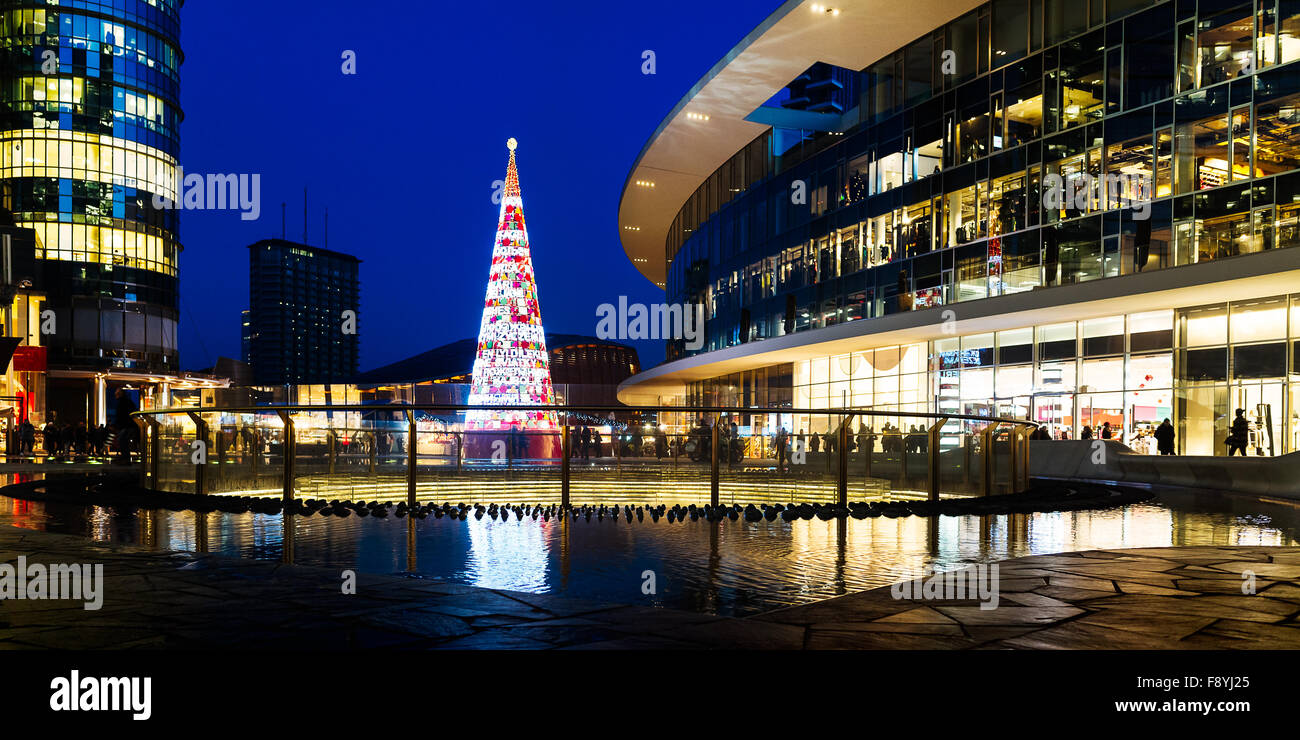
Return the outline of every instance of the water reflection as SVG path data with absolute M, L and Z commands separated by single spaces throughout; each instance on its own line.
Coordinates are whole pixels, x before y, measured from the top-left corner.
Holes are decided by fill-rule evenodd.
M 1105 511 L 996 516 L 776 522 L 676 523 L 512 519 L 427 520 L 211 514 L 30 502 L 0 497 L 0 525 L 78 534 L 99 541 L 137 544 L 153 549 L 187 550 L 385 573 L 403 572 L 470 585 L 732 614 L 748 614 L 878 586 L 917 576 L 929 565 L 941 569 L 1020 556 L 1077 550 L 1175 545 L 1300 545 L 1300 509 L 1278 505 L 1224 502 L 1222 497 L 1161 497 L 1161 501 Z M 642 594 L 643 571 L 655 572 L 657 594 Z
M 464 523 L 469 535 L 469 550 L 464 570 L 464 579 L 472 586 L 533 592 L 545 592 L 549 590 L 547 573 L 550 560 L 549 531 L 555 525 L 551 522 L 522 521 L 516 518 L 506 521 L 495 520 L 488 517 L 478 519 L 471 517 Z

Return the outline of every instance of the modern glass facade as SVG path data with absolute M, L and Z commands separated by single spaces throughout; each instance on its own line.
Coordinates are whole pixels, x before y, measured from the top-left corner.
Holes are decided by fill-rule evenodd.
M 752 343 L 755 354 L 772 338 L 865 320 L 860 342 L 870 347 L 872 319 L 1033 291 L 1048 317 L 1055 288 L 1300 246 L 1300 0 L 993 0 L 858 70 L 860 98 L 835 132 L 768 130 L 734 155 L 696 190 L 673 219 L 666 243 L 668 301 L 705 304 L 707 340 L 699 355 Z M 1083 427 L 1108 421 L 1133 444 L 1166 415 L 1180 428 L 1180 447 L 1187 453 L 1220 454 L 1233 408 L 1245 408 L 1253 422 L 1252 455 L 1297 451 L 1297 324 L 1292 297 L 1265 294 L 1246 302 L 1166 306 L 1160 311 L 1034 325 L 768 367 L 688 385 L 688 399 L 743 400 L 762 384 L 767 401 L 817 408 L 845 405 L 1031 417 L 1077 438 Z M 1048 196 L 1048 182 L 1079 187 L 1109 178 L 1119 184 L 1065 203 Z M 906 371 L 887 375 L 880 392 L 872 352 L 897 352 Z M 681 343 L 668 343 L 669 360 L 691 356 Z
M 1235 409 L 1242 408 L 1252 424 L 1248 455 L 1277 455 L 1300 449 L 1300 294 L 1033 326 L 828 356 L 747 371 L 688 385 L 687 401 L 693 405 L 768 406 L 816 409 L 855 407 L 885 411 L 930 412 L 1031 419 L 1045 425 L 1055 438 L 1079 439 L 1085 427 L 1097 430 L 1108 421 L 1116 439 L 1146 453 L 1155 451 L 1151 432 L 1165 418 L 1176 420 L 1181 454 L 1219 454 Z M 830 416 L 797 415 L 782 421 L 794 431 L 826 434 Z M 751 420 L 752 425 L 773 427 L 775 420 Z M 893 419 L 895 427 L 908 419 Z
M 0 205 L 12 213 L 17 225 L 35 230 L 42 286 L 56 315 L 55 334 L 46 338 L 52 366 L 94 370 L 116 369 L 147 373 L 174 373 L 177 369 L 176 327 L 178 316 L 178 211 L 155 209 L 154 195 L 174 199 L 181 115 L 179 100 L 179 0 L 48 0 L 41 2 L 6 1 L 0 10 L 0 62 L 4 69 L 0 90 Z
M 857 125 L 841 133 L 768 131 L 720 168 L 681 209 L 668 236 L 668 302 L 704 302 L 709 322 L 705 351 L 892 313 L 1183 265 L 1300 243 L 1300 67 L 1300 3 L 1289 1 L 1111 2 L 1110 13 L 1065 0 L 999 0 L 951 23 L 864 70 Z M 1123 174 L 1149 177 L 1156 192 L 1149 219 L 1116 205 L 1133 193 L 1098 194 L 1083 208 L 1043 208 L 1044 176 L 1078 177 Z M 957 75 L 939 75 L 946 49 L 956 49 Z M 791 199 L 794 181 L 806 183 L 807 204 Z

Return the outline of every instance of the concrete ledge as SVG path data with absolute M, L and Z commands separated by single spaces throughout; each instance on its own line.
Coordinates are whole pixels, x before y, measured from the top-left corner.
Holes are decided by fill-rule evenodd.
M 1271 457 L 1155 456 L 1138 454 L 1118 442 L 1104 441 L 1104 454 L 1100 463 L 1094 462 L 1094 441 L 1030 441 L 1030 476 L 1082 480 L 1095 480 L 1180 487 L 1279 497 L 1300 501 L 1300 453 Z

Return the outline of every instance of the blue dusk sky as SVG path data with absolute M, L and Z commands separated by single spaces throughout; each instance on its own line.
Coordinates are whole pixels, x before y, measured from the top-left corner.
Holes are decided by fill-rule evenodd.
M 662 302 L 663 294 L 637 272 L 621 250 L 616 211 L 624 181 L 639 151 L 664 116 L 700 77 L 776 7 L 780 1 L 660 0 L 653 2 L 468 2 L 316 0 L 224 0 L 187 3 L 182 10 L 183 92 L 182 165 L 187 173 L 261 173 L 261 218 L 245 222 L 237 211 L 186 211 L 181 221 L 181 344 L 183 368 L 207 367 L 219 356 L 240 357 L 240 314 L 248 302 L 248 243 L 281 234 L 281 203 L 287 203 L 287 239 L 302 240 L 304 186 L 309 190 L 308 243 L 323 247 L 325 208 L 329 211 L 328 247 L 361 258 L 361 370 L 373 368 L 478 332 L 498 210 L 492 202 L 492 182 L 505 177 L 507 138 L 517 137 L 521 184 L 545 327 L 551 332 L 595 334 L 597 305 L 627 296 L 630 302 Z M 662 342 L 634 342 L 646 367 L 663 361 Z M 657 54 L 657 75 L 642 75 L 642 51 Z M 343 55 L 355 51 L 357 75 L 343 75 Z

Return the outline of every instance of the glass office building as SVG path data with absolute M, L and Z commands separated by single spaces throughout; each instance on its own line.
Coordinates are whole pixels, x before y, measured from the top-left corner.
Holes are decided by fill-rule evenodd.
M 281 239 L 265 239 L 249 245 L 250 281 L 249 285 L 250 307 L 243 315 L 244 360 L 252 367 L 254 385 L 267 386 L 340 384 L 352 381 L 357 374 L 360 343 L 358 317 L 360 306 L 359 261 L 355 256 Z
M 1145 449 L 1150 428 L 1171 417 L 1184 454 L 1220 454 L 1234 408 L 1245 409 L 1252 423 L 1250 454 L 1280 454 L 1300 449 L 1300 249 L 1300 183 L 1300 3 L 1295 0 L 1000 0 L 895 9 L 875 0 L 834 6 L 789 2 L 776 12 L 685 98 L 642 152 L 619 206 L 625 248 L 640 270 L 666 290 L 668 302 L 705 305 L 707 340 L 698 353 L 670 341 L 669 362 L 627 381 L 623 395 L 830 409 L 840 406 L 1014 416 L 1044 422 L 1058 437 L 1109 422 L 1123 441 Z M 857 107 L 836 116 L 792 116 L 751 95 L 737 80 L 761 60 L 789 75 L 829 62 L 856 73 Z M 712 156 L 717 168 L 688 179 L 671 176 L 688 141 Z M 909 43 L 871 38 L 876 26 L 910 28 Z M 754 112 L 734 122 L 725 104 Z
M 0 4 L 0 62 L 5 72 L 0 84 L 0 206 L 12 213 L 15 225 L 35 230 L 41 287 L 48 293 L 47 307 L 55 313 L 54 333 L 44 338 L 50 353 L 49 404 L 70 419 L 102 416 L 102 399 L 111 383 L 127 384 L 149 396 L 156 385 L 178 371 L 178 211 L 155 208 L 154 195 L 174 199 L 179 149 L 180 0 L 16 0 Z

